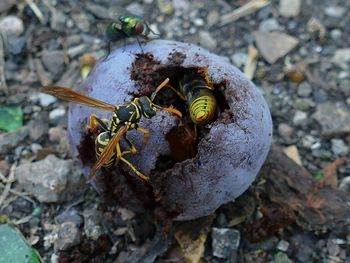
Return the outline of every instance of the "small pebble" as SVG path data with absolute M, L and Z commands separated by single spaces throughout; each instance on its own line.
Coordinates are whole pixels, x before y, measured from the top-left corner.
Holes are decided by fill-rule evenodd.
M 330 34 L 332 39 L 337 41 L 338 40 L 340 39 L 342 35 L 342 31 L 339 29 L 335 29 L 331 30 Z
M 53 96 L 43 93 L 38 93 L 37 96 L 33 97 L 33 98 L 37 97 L 39 100 L 39 102 L 40 106 L 45 107 L 46 107 L 56 102 L 57 100 L 57 98 Z
M 342 16 L 344 15 L 346 11 L 345 7 L 341 6 L 330 6 L 325 8 L 325 14 L 331 17 L 338 18 L 344 17 Z
M 288 249 L 290 244 L 288 244 L 290 243 L 284 240 L 280 240 L 278 244 L 277 245 L 277 249 L 283 252 L 286 252 Z
M 36 143 L 32 143 L 30 146 L 31 151 L 35 154 L 40 150 L 42 149 L 42 146 L 40 144 Z
M 61 250 L 66 250 L 80 243 L 80 232 L 76 225 L 74 223 L 70 222 L 65 222 L 59 225 L 59 226 L 57 242 L 56 242 L 55 246 L 58 250 L 63 251 Z
M 202 30 L 200 31 L 199 32 L 199 39 L 200 45 L 210 50 L 214 50 L 217 46 L 217 40 L 211 36 L 211 34 L 207 31 Z
M 279 5 L 279 12 L 282 16 L 287 17 L 291 17 L 298 16 L 300 11 L 301 1 L 302 0 L 280 0 Z
M 242 52 L 238 52 L 236 53 L 231 56 L 231 60 L 234 65 L 240 68 L 244 66 L 246 62 L 248 57 L 247 53 Z
M 66 114 L 66 110 L 63 108 L 58 108 L 56 109 L 55 109 L 51 111 L 50 111 L 49 115 L 49 119 L 52 120 L 54 120 L 58 118 L 62 117 Z
M 48 132 L 49 136 L 49 140 L 52 142 L 60 142 L 63 137 L 67 136 L 66 131 L 60 127 L 51 127 Z
M 277 20 L 273 18 L 269 18 L 269 19 L 264 20 L 260 23 L 259 27 L 259 31 L 264 32 L 278 31 L 280 28 L 280 26 Z
M 347 146 L 345 142 L 341 139 L 332 139 L 331 141 L 331 145 L 332 151 L 335 155 L 339 156 L 340 155 L 346 155 L 349 151 L 349 146 Z
M 16 16 L 14 16 L 10 15 L 12 16 L 7 16 L 1 19 L 0 22 L 0 32 L 6 32 L 7 36 L 20 36 L 24 31 L 24 25 L 22 20 Z
M 201 18 L 195 18 L 193 21 L 194 25 L 198 27 L 200 27 L 204 25 L 204 20 Z
M 41 59 L 46 69 L 52 74 L 55 79 L 58 79 L 63 72 L 64 68 L 64 52 L 60 50 L 43 50 Z
M 293 118 L 293 124 L 298 126 L 301 125 L 305 124 L 307 120 L 308 116 L 307 117 L 307 113 L 300 111 L 296 111 Z
M 293 127 L 292 127 L 285 123 L 280 123 L 278 126 L 278 132 L 280 136 L 286 139 L 289 139 L 292 135 L 294 132 L 294 131 Z
M 125 8 L 127 11 L 135 15 L 142 17 L 144 16 L 144 9 L 142 5 L 138 3 L 132 3 L 128 5 Z
M 240 233 L 238 230 L 226 228 L 212 228 L 212 244 L 213 254 L 215 257 L 222 258 L 228 258 L 231 254 L 232 252 L 237 251 L 238 248 L 240 243 Z
M 11 54 L 15 56 L 23 55 L 26 51 L 27 43 L 27 41 L 25 37 L 18 37 L 12 36 L 14 37 L 9 37 L 7 41 L 7 49 L 9 52 Z
M 312 88 L 308 81 L 307 83 L 306 81 L 301 83 L 300 84 L 298 87 L 298 92 L 297 92 L 299 96 L 303 97 L 307 97 L 311 95 L 312 91 Z

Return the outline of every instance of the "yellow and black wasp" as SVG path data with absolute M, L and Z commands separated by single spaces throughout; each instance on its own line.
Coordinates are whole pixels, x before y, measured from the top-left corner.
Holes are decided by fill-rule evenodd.
M 120 8 L 115 8 L 111 10 L 110 15 L 113 21 L 109 23 L 106 29 L 106 37 L 108 42 L 107 45 L 108 50 L 107 56 L 109 55 L 111 47 L 111 43 L 121 40 L 125 40 L 131 37 L 135 37 L 141 49 L 142 47 L 139 38 L 140 37 L 147 39 L 147 38 L 151 32 L 156 35 L 157 35 L 149 26 L 147 22 L 142 18 L 138 16 L 129 13 L 125 10 Z
M 178 82 L 178 87 L 177 89 L 172 86 L 168 85 L 181 98 L 187 103 L 190 118 L 194 124 L 204 125 L 209 123 L 213 118 L 215 116 L 217 105 L 216 99 L 214 93 L 214 88 L 212 83 L 210 82 L 208 74 L 208 70 L 209 69 L 205 68 L 185 73 Z M 158 92 L 163 87 L 161 87 L 156 91 Z
M 147 181 L 148 177 L 143 174 L 127 160 L 123 156 L 127 154 L 136 154 L 137 150 L 126 137 L 127 130 L 134 129 L 144 134 L 144 143 L 148 138 L 150 132 L 146 129 L 138 126 L 138 123 L 142 117 L 150 119 L 156 115 L 158 109 L 166 111 L 181 117 L 183 116 L 178 110 L 159 106 L 152 102 L 158 90 L 167 85 L 169 81 L 168 77 L 160 84 L 152 95 L 152 99 L 146 96 L 136 98 L 131 102 L 121 105 L 113 105 L 90 97 L 66 87 L 52 86 L 44 86 L 39 91 L 49 94 L 66 101 L 73 102 L 102 110 L 113 112 L 112 116 L 109 120 L 100 118 L 95 114 L 91 114 L 88 127 L 92 132 L 98 128 L 103 131 L 97 135 L 95 142 L 95 149 L 97 160 L 91 170 L 89 179 L 91 179 L 102 166 L 109 167 L 119 160 L 128 165 L 136 174 L 140 178 Z M 123 137 L 129 146 L 129 150 L 122 151 L 119 142 Z

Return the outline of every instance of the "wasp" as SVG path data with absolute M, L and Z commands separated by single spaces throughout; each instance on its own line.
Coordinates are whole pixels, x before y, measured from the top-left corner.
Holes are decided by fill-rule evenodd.
M 213 84 L 210 82 L 208 74 L 208 69 L 204 68 L 189 73 L 185 73 L 178 83 L 178 89 L 176 89 L 172 86 L 168 84 L 169 87 L 182 99 L 187 103 L 189 110 L 189 114 L 190 118 L 195 125 L 204 125 L 209 123 L 213 118 L 216 112 L 217 104 L 215 96 L 213 91 L 214 89 Z M 160 89 L 164 87 L 160 87 Z
M 111 49 L 111 43 L 121 40 L 125 40 L 131 37 L 136 37 L 138 43 L 142 51 L 142 47 L 139 38 L 140 37 L 147 39 L 150 33 L 157 35 L 149 26 L 145 20 L 138 16 L 129 13 L 125 10 L 118 9 L 114 8 L 110 13 L 111 18 L 115 20 L 109 23 L 106 29 L 106 37 L 108 42 L 107 49 L 107 58 L 109 54 Z M 123 13 L 125 15 L 119 15 Z
M 101 130 L 95 140 L 95 151 L 97 160 L 91 170 L 89 179 L 93 178 L 97 171 L 103 167 L 110 167 L 117 161 L 122 161 L 131 168 L 140 179 L 147 181 L 150 179 L 135 168 L 124 156 L 128 154 L 136 154 L 137 150 L 127 138 L 126 135 L 129 130 L 135 129 L 139 132 L 143 133 L 143 141 L 147 142 L 149 134 L 149 130 L 138 126 L 138 123 L 142 117 L 150 119 L 156 115 L 158 109 L 169 112 L 181 118 L 182 116 L 181 112 L 175 109 L 171 108 L 162 107 L 153 103 L 153 100 L 158 90 L 167 85 L 169 77 L 160 84 L 152 95 L 152 99 L 146 96 L 139 97 L 134 99 L 130 102 L 120 105 L 115 105 L 107 103 L 85 95 L 69 88 L 57 86 L 43 86 L 40 91 L 56 97 L 63 100 L 76 103 L 106 111 L 114 112 L 110 119 L 99 118 L 96 114 L 92 114 L 89 119 L 88 129 L 91 131 Z M 121 150 L 120 141 L 123 137 L 130 148 L 124 151 Z

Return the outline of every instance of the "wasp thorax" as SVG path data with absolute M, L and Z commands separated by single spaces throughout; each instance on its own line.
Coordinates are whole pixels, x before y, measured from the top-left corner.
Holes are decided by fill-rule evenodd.
M 157 111 L 154 105 L 150 99 L 148 97 L 144 96 L 139 98 L 139 104 L 141 108 L 143 116 L 147 118 L 151 118 L 156 115 L 156 111 Z

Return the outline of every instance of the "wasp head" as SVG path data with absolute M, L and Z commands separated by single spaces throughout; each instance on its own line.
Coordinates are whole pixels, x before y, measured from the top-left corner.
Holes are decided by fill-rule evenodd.
M 150 119 L 151 118 L 156 115 L 157 110 L 155 106 L 152 101 L 148 97 L 144 96 L 140 97 L 138 102 L 142 110 L 142 112 L 143 116 Z

